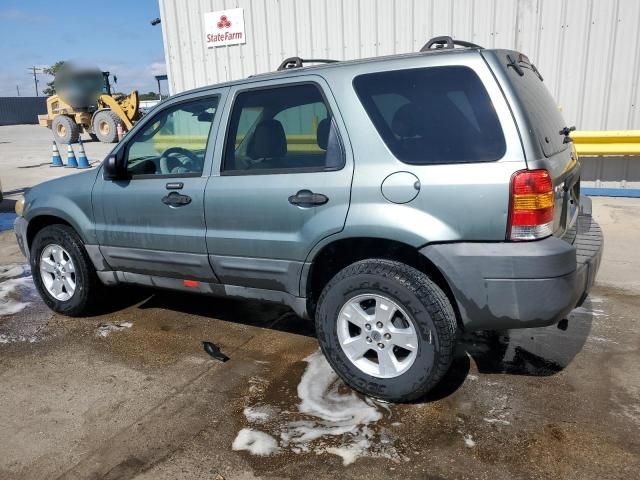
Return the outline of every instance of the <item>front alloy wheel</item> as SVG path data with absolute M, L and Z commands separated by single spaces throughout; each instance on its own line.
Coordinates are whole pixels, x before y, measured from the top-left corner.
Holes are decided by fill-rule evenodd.
M 76 280 L 75 267 L 72 259 L 68 252 L 62 247 L 56 244 L 50 244 L 45 247 L 42 252 L 40 258 L 40 275 L 46 291 L 57 300 L 62 301 L 67 301 L 74 295 L 76 288 Z

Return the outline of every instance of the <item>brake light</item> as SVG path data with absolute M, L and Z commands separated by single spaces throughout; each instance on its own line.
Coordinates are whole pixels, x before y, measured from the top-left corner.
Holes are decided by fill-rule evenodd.
M 541 169 L 539 170 L 525 170 L 517 172 L 512 176 L 510 201 L 509 220 L 507 234 L 507 240 L 534 240 L 550 236 L 553 232 L 554 203 L 553 186 L 551 178 L 547 170 Z

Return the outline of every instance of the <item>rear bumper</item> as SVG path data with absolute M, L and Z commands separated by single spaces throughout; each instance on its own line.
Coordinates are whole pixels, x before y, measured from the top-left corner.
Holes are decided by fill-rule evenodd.
M 534 242 L 490 243 L 462 243 L 430 245 L 420 251 L 437 266 L 446 278 L 453 292 L 465 328 L 469 330 L 526 328 L 551 325 L 566 317 L 571 310 L 583 302 L 594 282 L 600 264 L 603 247 L 603 236 L 599 226 L 589 215 L 580 215 L 577 220 L 575 241 L 573 245 L 554 237 Z

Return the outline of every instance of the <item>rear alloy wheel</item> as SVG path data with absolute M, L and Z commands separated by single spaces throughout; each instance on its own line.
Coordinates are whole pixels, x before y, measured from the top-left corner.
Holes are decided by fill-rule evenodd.
M 65 115 L 57 115 L 52 122 L 52 130 L 56 139 L 59 143 L 68 144 L 77 143 L 80 136 L 80 128 L 72 118 Z
M 425 274 L 401 262 L 379 259 L 370 259 L 357 262 L 340 271 L 324 288 L 319 300 L 316 315 L 316 332 L 322 350 L 333 369 L 348 385 L 366 395 L 388 401 L 405 402 L 420 398 L 436 386 L 450 367 L 456 346 L 457 328 L 455 313 L 445 293 Z
M 30 249 L 30 264 L 35 285 L 43 300 L 48 307 L 56 312 L 70 316 L 79 316 L 90 312 L 100 300 L 101 294 L 101 284 L 97 276 L 93 265 L 80 238 L 72 228 L 66 225 L 57 224 L 48 226 L 37 232 Z
M 348 300 L 339 312 L 337 332 L 341 347 L 346 357 L 364 373 L 379 378 L 392 378 L 400 376 L 412 366 L 416 358 L 418 343 L 418 335 L 413 321 L 396 302 L 385 296 L 377 294 L 363 294 Z
M 120 121 L 120 119 L 117 114 L 110 110 L 103 110 L 96 113 L 93 119 L 93 132 L 102 143 L 114 143 L 118 141 L 117 130 L 117 126 Z

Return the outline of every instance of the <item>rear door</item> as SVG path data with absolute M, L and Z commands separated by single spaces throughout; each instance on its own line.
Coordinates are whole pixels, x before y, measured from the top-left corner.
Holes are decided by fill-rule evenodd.
M 580 166 L 573 145 L 567 138 L 568 126 L 561 113 L 559 106 L 545 86 L 543 78 L 527 57 L 519 53 L 510 51 L 496 51 L 495 54 L 502 70 L 506 73 L 506 78 L 515 95 L 514 99 L 522 114 L 523 129 L 531 138 L 531 155 L 527 159 L 527 164 L 530 169 L 542 168 L 547 170 L 553 179 L 554 189 L 554 235 L 561 236 L 573 225 L 579 210 Z
M 342 230 L 348 212 L 353 164 L 343 124 L 337 114 L 338 109 L 324 81 L 317 76 L 294 77 L 276 85 L 271 82 L 257 82 L 232 88 L 228 105 L 226 130 L 221 128 L 216 156 L 220 161 L 213 173 L 205 193 L 205 212 L 207 228 L 207 245 L 214 270 L 222 283 L 283 291 L 298 295 L 298 284 L 303 263 L 313 246 L 323 238 Z

